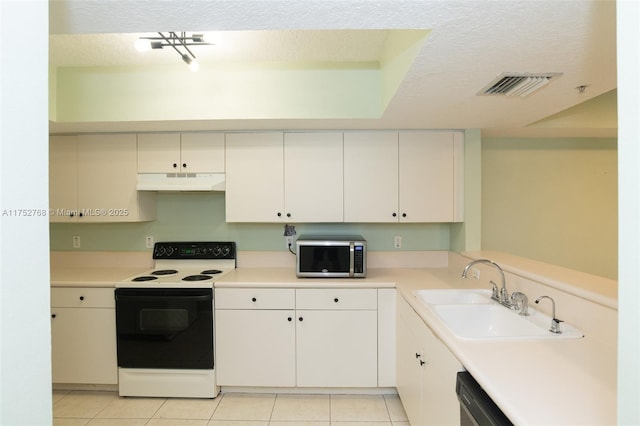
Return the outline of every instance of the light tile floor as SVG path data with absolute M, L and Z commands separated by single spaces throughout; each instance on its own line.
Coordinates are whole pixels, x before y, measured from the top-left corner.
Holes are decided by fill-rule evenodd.
M 191 426 L 410 426 L 398 395 L 309 395 L 275 394 L 246 394 L 234 393 L 222 394 L 214 399 L 179 399 L 119 397 L 116 392 L 84 391 L 53 391 L 53 426 L 60 426 L 176 426 L 180 425 Z

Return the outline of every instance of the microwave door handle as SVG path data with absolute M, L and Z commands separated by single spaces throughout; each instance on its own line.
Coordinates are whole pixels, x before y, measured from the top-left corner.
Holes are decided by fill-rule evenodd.
M 349 277 L 353 277 L 354 275 L 355 251 L 354 247 L 355 245 L 353 241 L 352 240 L 349 244 L 349 251 L 350 249 L 349 256 Z

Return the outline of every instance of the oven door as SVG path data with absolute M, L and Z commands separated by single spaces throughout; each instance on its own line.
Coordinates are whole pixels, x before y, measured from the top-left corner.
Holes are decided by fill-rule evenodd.
M 115 293 L 116 304 L 117 355 L 119 368 L 194 369 L 213 369 L 214 364 L 213 353 L 213 289 L 199 289 L 153 288 L 148 289 L 132 288 L 117 288 Z

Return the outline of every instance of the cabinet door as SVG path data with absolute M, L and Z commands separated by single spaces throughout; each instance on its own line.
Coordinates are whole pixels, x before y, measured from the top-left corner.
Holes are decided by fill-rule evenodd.
M 203 173 L 225 173 L 225 148 L 224 150 L 225 138 L 224 133 L 183 133 L 181 136 L 181 158 L 180 163 L 182 168 L 182 172 Z
M 359 132 L 344 134 L 344 222 L 398 222 L 398 134 L 394 132 Z
M 105 308 L 52 308 L 52 382 L 57 383 L 116 384 L 117 380 L 117 363 L 115 317 L 115 309 Z
M 216 332 L 216 372 L 218 385 L 227 386 L 295 386 L 295 319 L 293 310 L 216 310 L 215 316 Z
M 400 132 L 399 137 L 399 216 L 401 222 L 452 222 L 454 217 L 454 148 L 453 131 L 428 131 L 426 132 Z
M 422 416 L 424 425 L 460 425 L 459 404 L 455 390 L 457 372 L 463 370 L 462 366 L 457 359 L 441 341 L 437 339 L 427 326 L 423 324 L 423 336 L 425 340 L 425 347 L 423 357 L 426 364 L 424 369 L 422 399 Z
M 164 173 L 179 172 L 181 167 L 180 162 L 180 133 L 145 133 L 137 135 L 137 171 L 140 173 Z
M 422 385 L 424 370 L 424 364 L 421 363 L 423 350 L 420 337 L 412 329 L 410 322 L 406 319 L 404 315 L 398 315 L 396 337 L 397 335 L 396 374 L 396 387 L 406 413 L 409 420 L 412 425 L 422 425 Z M 403 300 L 399 303 L 407 304 Z
M 342 133 L 321 132 L 323 133 L 285 133 L 284 138 L 284 175 L 285 211 L 290 215 L 290 221 L 299 222 L 342 222 L 343 218 L 343 146 Z
M 137 161 L 136 134 L 111 134 L 109 135 L 78 135 L 78 204 L 83 216 L 80 220 L 86 222 L 128 222 L 140 220 L 152 220 L 155 216 L 155 193 L 150 193 L 139 195 L 136 188 L 137 178 Z
M 51 212 L 50 217 L 50 222 L 68 222 L 77 220 L 78 198 L 77 136 L 51 136 L 49 147 L 49 188 L 50 208 Z
M 302 387 L 377 387 L 377 311 L 326 311 L 298 310 L 296 314 L 297 347 L 297 386 Z
M 269 132 L 267 133 L 234 133 L 226 134 L 226 191 L 225 195 L 226 215 L 226 222 L 281 222 L 289 219 L 284 215 L 284 175 L 283 132 Z

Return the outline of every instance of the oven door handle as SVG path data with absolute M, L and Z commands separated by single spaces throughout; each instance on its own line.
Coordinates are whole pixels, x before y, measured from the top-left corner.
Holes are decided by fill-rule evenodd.
M 171 296 L 132 296 L 116 295 L 116 300 L 121 301 L 129 301 L 142 302 L 151 301 L 149 302 L 158 301 L 168 301 L 173 302 L 177 301 L 182 302 L 194 302 L 207 301 L 212 300 L 212 295 L 192 296 L 183 296 L 179 295 Z

